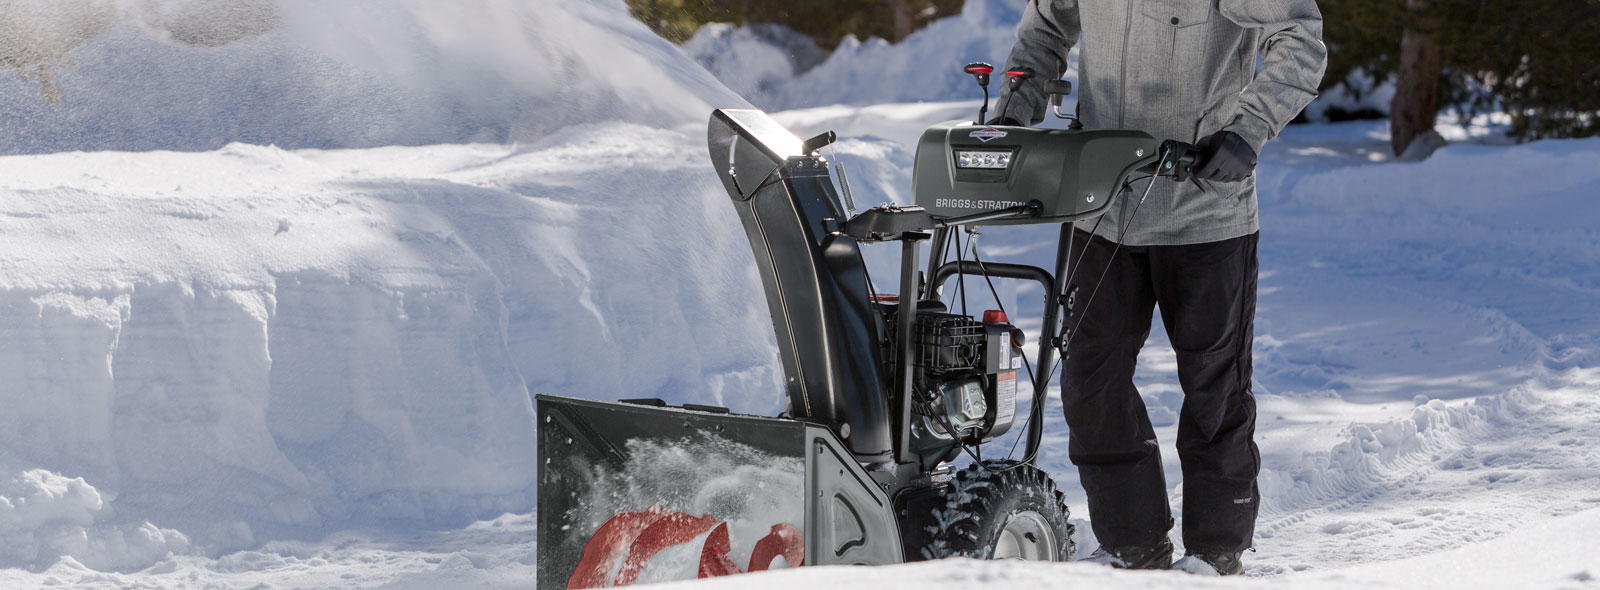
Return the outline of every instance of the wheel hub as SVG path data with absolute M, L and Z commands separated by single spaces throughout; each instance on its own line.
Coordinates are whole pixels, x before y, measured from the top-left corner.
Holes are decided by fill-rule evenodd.
M 1056 561 L 1058 553 L 1058 541 L 1044 517 L 1036 512 L 1024 510 L 1011 515 L 1001 533 L 995 547 L 993 559 L 1016 559 L 1036 561 Z

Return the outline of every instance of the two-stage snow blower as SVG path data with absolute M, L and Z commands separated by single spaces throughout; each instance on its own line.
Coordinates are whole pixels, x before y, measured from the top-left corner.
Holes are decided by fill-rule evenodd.
M 611 403 L 539 395 L 538 583 L 541 588 L 593 588 L 808 565 L 893 563 L 957 556 L 1066 561 L 1074 548 L 1067 510 L 1050 476 L 1033 465 L 1042 439 L 1043 394 L 1064 352 L 1063 317 L 1080 297 L 1070 292 L 1072 222 L 1100 215 L 1144 178 L 1183 177 L 1192 162 L 1190 146 L 1134 130 L 989 126 L 962 121 L 937 124 L 924 133 L 916 150 L 911 206 L 878 206 L 849 217 L 849 191 L 818 151 L 835 139 L 832 132 L 802 142 L 760 110 L 724 109 L 713 112 L 708 133 L 711 159 L 746 230 L 765 291 L 783 368 L 787 410 L 778 417 L 739 415 L 717 407 L 671 406 L 654 398 Z M 1000 309 L 969 317 L 941 301 L 945 283 L 965 277 L 991 285 L 996 278 L 1039 282 L 1045 294 L 1037 358 L 1027 361 L 1023 335 Z M 961 248 L 959 230 L 965 227 L 1060 223 L 1055 269 L 977 259 Z M 898 296 L 878 292 L 861 257 L 862 245 L 899 243 L 901 257 Z M 1023 454 L 1015 459 L 984 458 L 982 446 L 1018 427 L 1018 373 L 1029 375 L 1032 402 L 1021 421 Z M 966 68 L 986 90 L 992 67 L 974 63 Z M 1071 84 L 1056 80 L 1046 86 L 1058 108 Z M 924 242 L 931 250 L 925 270 L 918 267 Z M 972 464 L 958 471 L 950 466 L 966 454 Z M 1029 74 L 1006 72 L 1014 86 Z

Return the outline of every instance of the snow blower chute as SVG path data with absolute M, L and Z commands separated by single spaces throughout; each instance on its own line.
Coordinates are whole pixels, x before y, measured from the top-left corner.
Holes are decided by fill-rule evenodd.
M 1143 175 L 1183 178 L 1192 162 L 1190 146 L 1132 130 L 1057 130 L 947 122 L 926 130 L 916 150 L 912 207 L 879 206 L 849 217 L 848 186 L 837 188 L 833 164 L 818 153 L 835 138 L 831 132 L 803 142 L 758 110 L 722 109 L 712 114 L 709 131 L 710 156 L 748 235 L 766 295 L 783 366 L 788 409 L 780 417 L 739 416 L 719 407 L 673 406 L 652 398 L 611 403 L 539 395 L 538 583 L 541 588 L 594 588 L 808 565 L 886 564 L 951 556 L 1065 560 L 1073 549 L 1067 511 L 1049 476 L 1033 465 L 1042 437 L 1042 403 L 1020 417 L 1018 381 L 1028 377 L 1032 399 L 1040 399 L 1056 366 L 1068 297 L 1071 222 L 1100 215 Z M 964 275 L 1039 282 L 1044 288 L 1043 344 L 1029 363 L 1022 334 L 999 309 L 971 318 L 941 301 L 944 283 Z M 967 258 L 957 240 L 963 226 L 1060 223 L 1061 233 L 1054 269 Z M 903 263 L 896 296 L 876 291 L 861 255 L 862 245 L 898 243 Z M 983 460 L 980 446 L 1017 428 L 1024 443 L 1021 457 Z M 1047 86 L 1059 100 L 1071 86 L 1057 81 Z M 965 453 L 975 460 L 959 472 L 950 466 Z M 919 268 L 924 243 L 930 246 L 926 269 Z M 986 79 L 983 63 L 967 70 Z

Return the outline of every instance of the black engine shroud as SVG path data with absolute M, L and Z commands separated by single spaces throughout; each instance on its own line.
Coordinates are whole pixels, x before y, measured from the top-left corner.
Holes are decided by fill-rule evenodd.
M 967 122 L 955 121 L 937 124 L 924 132 L 917 146 L 912 191 L 914 203 L 935 217 L 957 217 L 1012 207 L 1038 199 L 1044 206 L 1039 217 L 994 219 L 977 223 L 984 225 L 1007 225 L 1037 223 L 1059 223 L 1101 214 L 1113 200 L 1121 182 L 1137 169 L 1155 163 L 1160 142 L 1148 134 L 1134 130 L 1059 130 L 1001 126 L 978 126 Z M 963 167 L 961 152 L 983 155 L 1006 155 L 1004 168 Z

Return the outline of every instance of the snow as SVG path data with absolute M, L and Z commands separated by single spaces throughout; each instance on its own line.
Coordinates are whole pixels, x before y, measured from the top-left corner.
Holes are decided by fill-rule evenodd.
M 699 123 L 711 108 L 743 102 L 669 43 L 626 16 L 621 0 L 571 2 L 487 0 L 442 3 L 428 0 L 351 0 L 332 3 L 292 0 L 12 0 L 0 18 L 0 66 L 16 67 L 16 75 L 0 76 L 0 153 L 43 153 L 76 150 L 216 150 L 233 141 L 290 148 L 335 148 L 477 142 L 527 142 L 573 124 L 610 121 L 657 125 Z
M 756 104 L 766 104 L 777 98 L 775 94 L 783 93 L 794 77 L 815 67 L 830 55 L 816 44 L 811 38 L 779 24 L 758 23 L 736 26 L 725 23 L 711 23 L 702 27 L 695 35 L 681 46 L 682 50 L 705 68 L 730 89 Z
M 714 230 L 738 225 L 693 153 L 674 150 L 684 135 L 613 123 L 530 146 L 449 146 L 345 152 L 294 152 L 240 145 L 202 154 L 73 153 L 5 158 L 0 267 L 5 269 L 3 370 L 8 452 L 118 490 L 118 506 L 154 512 L 207 545 L 246 546 L 257 540 L 373 522 L 457 523 L 531 506 L 534 469 L 529 390 L 574 392 L 613 399 L 640 391 L 768 413 L 779 403 L 742 392 L 777 389 L 766 319 L 734 302 L 759 299 L 739 236 Z M 596 169 L 626 161 L 627 172 L 595 183 Z M 658 232 L 709 239 L 626 241 Z M 656 215 L 638 215 L 640 201 L 658 203 Z M 667 188 L 640 194 L 639 187 L 656 181 Z M 180 188 L 164 171 L 185 170 Z
M 178 531 L 160 529 L 147 522 L 128 527 L 95 526 L 96 515 L 106 508 L 105 498 L 81 478 L 67 478 L 44 469 L 33 469 L 17 472 L 5 468 L 6 480 L 0 482 L 0 540 L 4 543 L 0 553 L 0 563 L 48 566 L 62 554 L 82 555 L 89 566 L 104 570 L 142 567 L 173 552 L 186 552 L 189 541 Z
M 775 457 L 738 442 L 708 435 L 664 445 L 659 441 L 628 441 L 629 463 L 617 472 L 596 466 L 589 495 L 576 502 L 577 523 L 587 523 L 581 530 L 596 530 L 614 515 L 655 507 L 696 516 L 714 514 L 727 523 L 731 548 L 727 555 L 741 567 L 749 562 L 756 542 L 767 535 L 773 525 L 781 523 L 800 529 L 804 526 L 805 461 L 803 457 Z M 694 541 L 671 547 L 646 563 L 637 584 L 695 578 L 708 531 Z
M 1249 588 L 1326 589 L 1338 588 L 1481 589 L 1516 587 L 1543 588 L 1582 588 L 1593 582 L 1596 568 L 1592 557 L 1600 550 L 1600 538 L 1593 534 L 1600 526 L 1600 508 L 1527 528 L 1498 539 L 1422 557 L 1288 576 L 1236 579 L 1203 577 L 1181 572 L 1127 572 L 1089 564 L 1051 564 L 953 559 L 933 563 L 866 568 L 843 566 L 823 567 L 663 585 L 656 588 L 710 590 L 753 587 L 776 588 L 919 588 L 967 584 L 994 587 L 1021 587 L 1046 589 L 1091 587 L 1128 589 Z
M 771 111 L 839 104 L 856 105 L 963 99 L 978 96 L 981 90 L 960 68 L 968 62 L 985 61 L 1002 68 L 1013 44 L 1022 8 L 1019 2 L 996 0 L 966 0 L 960 15 L 934 21 L 897 45 L 876 37 L 863 41 L 850 35 L 816 67 L 801 67 L 812 61 L 803 57 L 789 65 L 760 56 L 790 53 L 798 41 L 791 36 L 775 36 L 760 26 L 707 25 L 684 47 L 689 54 L 755 105 Z M 791 69 L 796 73 L 787 77 L 782 74 Z M 998 84 L 991 87 L 998 97 Z
M 704 120 L 711 107 L 743 103 L 685 55 L 623 16 L 621 2 L 372 2 L 61 0 L 11 3 L 0 15 L 0 64 L 17 72 L 0 80 L 0 203 L 0 588 L 527 587 L 535 577 L 532 391 L 605 399 L 651 396 L 772 415 L 782 406 L 770 326 L 744 235 L 704 155 Z M 881 568 L 803 568 L 694 585 L 896 587 L 958 583 L 1125 588 L 1230 587 L 1581 588 L 1593 584 L 1600 514 L 1600 322 L 1592 307 L 1600 288 L 1597 139 L 1500 146 L 1492 120 L 1447 120 L 1440 133 L 1457 143 L 1416 164 L 1391 160 L 1384 120 L 1291 127 L 1261 155 L 1262 269 L 1255 355 L 1264 506 L 1247 579 L 1215 580 L 1064 564 L 945 562 Z M 928 124 L 976 114 L 970 80 L 927 65 L 1004 58 L 1016 7 L 988 0 L 897 45 L 855 43 L 783 84 L 783 67 L 752 58 L 718 74 L 757 73 L 773 104 L 830 105 L 774 113 L 801 137 L 834 128 L 843 138 L 828 155 L 848 168 L 858 206 L 907 201 L 913 141 Z M 1154 331 L 1136 377 L 1158 429 L 1175 504 L 1181 477 L 1171 443 L 1182 398 L 1164 336 Z M 1056 231 L 1044 227 L 991 229 L 977 239 L 986 259 L 1049 265 Z M 1085 514 L 1057 402 L 1049 399 L 1042 464 L 1056 478 L 1078 518 Z M 791 469 L 706 471 L 719 490 L 794 479 Z M 1013 320 L 1037 332 L 1038 287 L 1001 283 Z M 867 252 L 880 283 L 893 274 L 897 251 Z M 658 464 L 667 478 L 706 458 L 682 456 Z M 728 499 L 682 494 L 685 509 Z M 762 530 L 735 531 L 736 555 Z
M 347 530 L 436 530 L 533 508 L 535 465 L 530 391 L 558 391 L 611 399 L 641 392 L 767 413 L 781 402 L 743 393 L 777 388 L 770 328 L 761 311 L 741 303 L 761 299 L 742 236 L 718 230 L 739 225 L 716 180 L 703 172 L 704 149 L 670 126 L 701 125 L 711 106 L 742 103 L 674 48 L 624 16 L 621 2 L 549 3 L 500 2 L 374 4 L 196 2 L 36 4 L 0 18 L 0 36 L 37 35 L 4 54 L 50 79 L 58 106 L 26 75 L 0 79 L 0 151 L 37 154 L 0 157 L 0 405 L 0 516 L 0 567 L 42 568 L 69 561 L 97 571 L 138 571 L 176 555 L 215 555 Z M 276 14 L 264 31 L 234 31 L 238 38 L 195 41 L 251 6 Z M 629 100 L 629 115 L 605 102 L 640 95 L 644 85 L 652 101 Z M 303 73 L 328 67 L 340 75 L 310 81 Z M 287 149 L 427 143 L 356 150 Z M 643 75 L 617 70 L 641 63 L 652 65 Z M 57 29 L 99 31 L 75 38 Z

